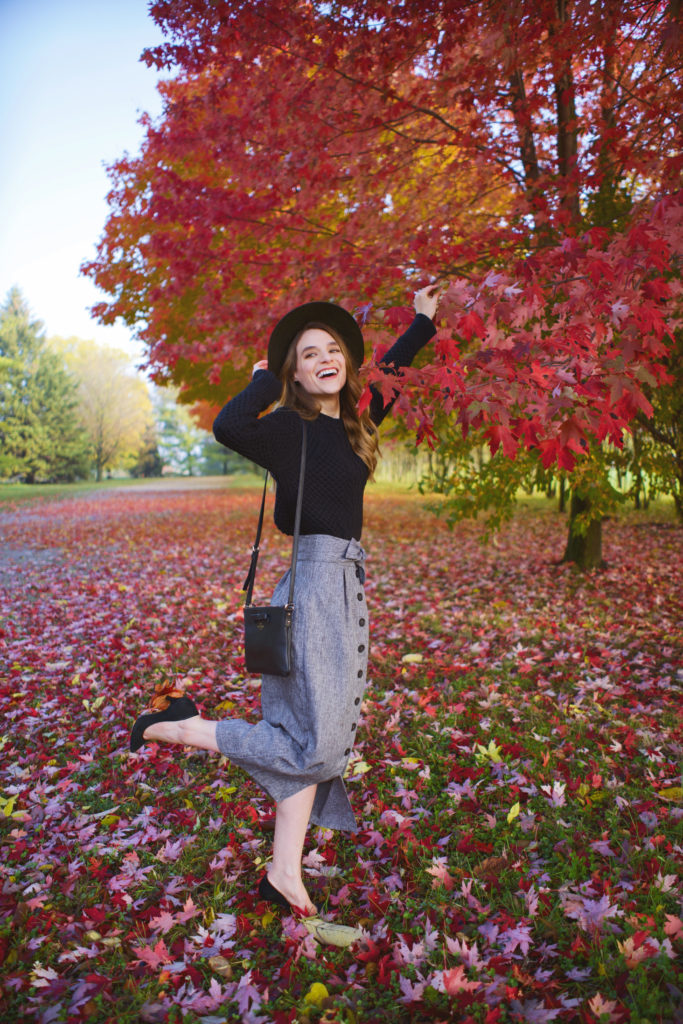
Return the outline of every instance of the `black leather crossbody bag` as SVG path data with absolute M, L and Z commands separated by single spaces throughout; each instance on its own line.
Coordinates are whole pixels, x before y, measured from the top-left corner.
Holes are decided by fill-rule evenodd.
M 243 588 L 246 593 L 244 610 L 245 662 L 247 670 L 252 673 L 287 676 L 291 673 L 292 657 L 292 628 L 294 609 L 293 602 L 306 455 L 306 421 L 302 421 L 303 431 L 301 458 L 294 529 L 288 600 L 285 606 L 257 606 L 252 604 L 252 599 L 264 514 L 268 474 L 266 470 L 263 493 L 255 542 L 252 550 L 251 563 Z

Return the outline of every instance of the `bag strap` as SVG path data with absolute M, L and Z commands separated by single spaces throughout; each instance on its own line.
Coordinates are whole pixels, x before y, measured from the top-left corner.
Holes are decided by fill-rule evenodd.
M 264 485 L 256 536 L 252 550 L 250 566 L 242 589 L 246 594 L 245 604 L 250 605 L 251 601 L 260 547 L 259 548 L 263 523 L 266 493 L 269 473 L 266 469 L 264 481 Z
M 306 421 L 302 419 L 302 447 L 298 489 L 292 552 L 292 557 L 288 603 L 287 607 L 291 609 L 293 604 L 295 577 L 299 543 L 300 524 L 301 516 L 303 492 L 306 459 L 307 425 Z
M 307 422 L 302 419 L 302 446 L 294 529 L 289 591 L 287 608 L 293 606 L 294 587 L 299 538 L 306 456 L 307 434 Z M 250 567 L 242 589 L 246 593 L 245 606 L 251 604 L 260 547 L 260 542 L 263 524 L 266 494 L 269 473 L 266 469 L 261 505 L 256 535 L 252 551 Z

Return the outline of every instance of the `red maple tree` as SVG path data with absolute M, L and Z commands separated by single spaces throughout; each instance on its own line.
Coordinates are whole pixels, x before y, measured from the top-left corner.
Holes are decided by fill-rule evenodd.
M 491 448 L 513 458 L 521 447 L 539 452 L 543 463 L 571 470 L 591 442 L 621 444 L 623 430 L 636 413 L 650 411 L 642 386 L 660 382 L 680 295 L 680 259 L 683 248 L 680 124 L 683 79 L 679 4 L 552 0 L 474 3 L 464 0 L 325 3 L 276 0 L 160 0 L 150 9 L 170 41 L 146 54 L 146 60 L 175 73 L 162 87 L 166 107 L 158 124 L 149 123 L 141 154 L 112 166 L 111 212 L 95 259 L 84 268 L 112 298 L 94 310 L 106 323 L 121 316 L 146 344 L 150 369 L 184 388 L 186 400 L 218 404 L 247 379 L 253 356 L 261 356 L 271 324 L 290 306 L 315 296 L 356 308 L 378 347 L 407 318 L 406 297 L 418 285 L 436 278 L 449 281 L 440 310 L 441 331 L 430 362 L 401 376 L 411 400 L 399 403 L 420 437 L 433 438 L 435 412 L 447 412 L 450 430 L 482 431 Z M 368 381 L 381 377 L 370 365 Z

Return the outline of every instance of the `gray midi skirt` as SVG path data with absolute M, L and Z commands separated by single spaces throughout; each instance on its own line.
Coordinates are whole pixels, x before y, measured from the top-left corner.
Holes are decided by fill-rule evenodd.
M 364 589 L 364 552 L 359 543 L 325 535 L 309 535 L 300 537 L 295 582 L 293 628 L 293 668 L 289 677 L 263 675 L 261 692 L 262 720 L 252 724 L 238 718 L 218 721 L 216 734 L 219 751 L 246 771 L 276 803 L 311 785 L 318 784 L 310 822 L 333 829 L 354 830 L 356 823 L 342 777 L 355 741 L 363 693 L 366 685 L 369 637 L 368 618 Z M 279 580 L 271 601 L 275 606 L 287 603 L 290 570 Z

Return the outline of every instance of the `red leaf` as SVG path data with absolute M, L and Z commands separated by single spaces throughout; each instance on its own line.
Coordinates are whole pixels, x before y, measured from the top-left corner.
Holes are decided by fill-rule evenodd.
M 474 336 L 483 337 L 485 333 L 485 324 L 477 312 L 471 311 L 460 318 L 457 325 L 458 332 L 464 336 L 468 342 Z
M 366 386 L 358 402 L 358 412 L 360 416 L 370 405 L 372 398 L 372 392 L 369 386 Z
M 151 968 L 155 969 L 161 965 L 171 963 L 173 959 L 168 950 L 163 939 L 159 939 L 154 947 L 148 946 L 132 947 L 132 951 L 137 954 L 140 962 L 148 964 Z
M 518 446 L 518 442 L 509 429 L 499 424 L 491 424 L 487 429 L 484 435 L 490 439 L 490 447 L 493 455 L 502 444 L 504 455 L 509 458 L 514 459 L 517 453 Z
M 456 995 L 462 992 L 472 992 L 481 987 L 481 981 L 469 981 L 465 974 L 464 966 L 460 965 L 455 968 L 443 971 L 443 983 L 445 991 L 450 995 Z

